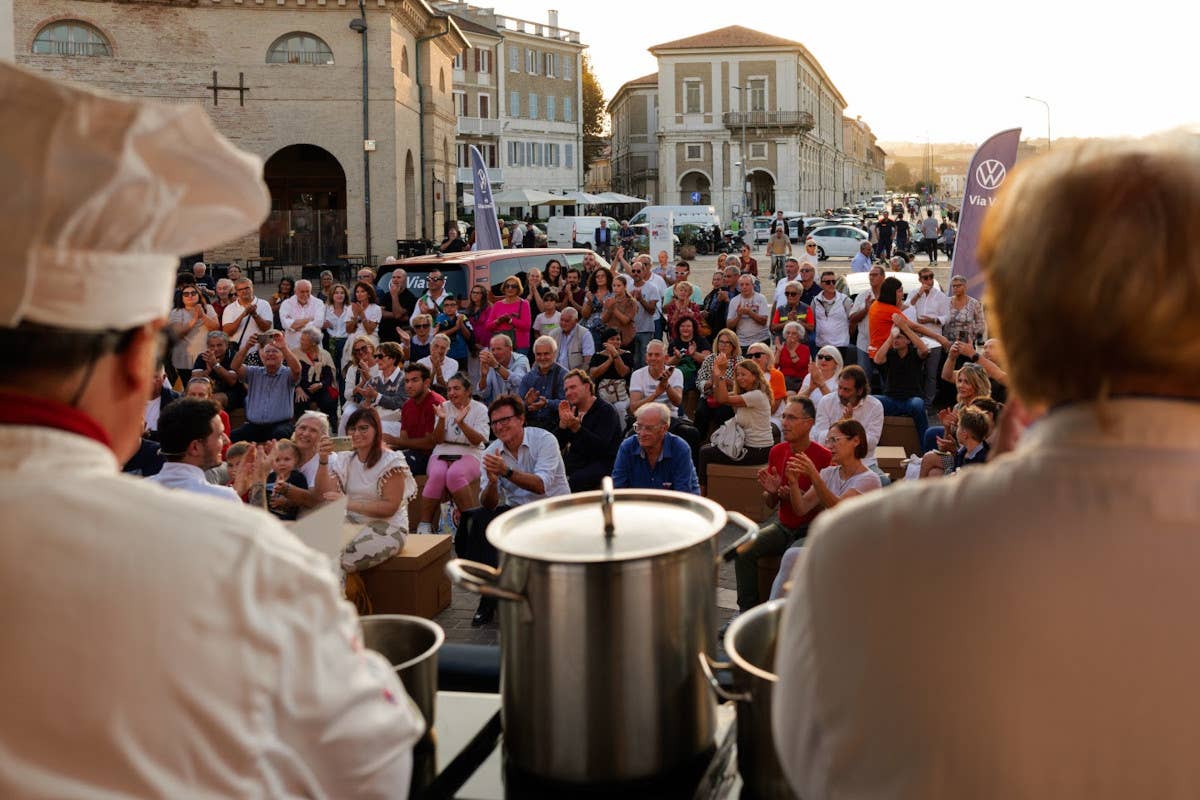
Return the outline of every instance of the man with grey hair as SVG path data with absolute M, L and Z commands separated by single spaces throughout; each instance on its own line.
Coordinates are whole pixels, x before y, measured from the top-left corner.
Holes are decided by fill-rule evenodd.
M 558 326 L 549 335 L 555 340 L 557 347 L 557 363 L 566 370 L 580 369 L 586 367 L 595 353 L 595 342 L 590 332 L 579 325 L 579 312 L 570 306 L 562 310 Z
M 518 391 L 525 404 L 527 425 L 554 431 L 558 428 L 558 407 L 565 395 L 564 380 L 567 371 L 556 362 L 558 346 L 554 338 L 545 335 L 538 338 L 533 344 L 534 365 L 522 379 Z
M 193 264 L 192 269 L 192 274 L 198 287 L 201 287 L 205 294 L 207 299 L 211 302 L 215 295 L 215 284 L 212 276 L 208 274 L 207 265 L 202 261 L 198 261 Z
M 497 334 L 492 337 L 489 348 L 484 348 L 479 354 L 480 376 L 476 389 L 485 403 L 490 403 L 505 394 L 521 395 L 520 388 L 523 379 L 530 369 L 528 360 L 523 354 L 514 352 L 511 339 L 502 334 Z
M 635 435 L 624 440 L 618 450 L 612 473 L 615 488 L 630 488 L 669 490 L 700 495 L 700 488 L 689 445 L 685 440 L 669 431 L 672 421 L 672 411 L 663 403 L 651 402 L 640 407 L 636 413 Z
M 216 281 L 215 286 L 215 297 L 213 301 L 213 305 L 219 316 L 222 315 L 225 307 L 235 302 L 234 289 L 234 284 L 232 280 L 226 277 Z
M 873 264 L 873 255 L 874 249 L 870 241 L 864 240 L 860 245 L 858 254 L 851 260 L 850 272 L 868 272 Z
M 279 310 L 280 320 L 288 348 L 292 350 L 299 350 L 301 343 L 301 331 L 310 326 L 321 329 L 325 319 L 325 307 L 322 301 L 313 296 L 311 281 L 302 278 L 295 283 L 294 294 L 281 303 Z

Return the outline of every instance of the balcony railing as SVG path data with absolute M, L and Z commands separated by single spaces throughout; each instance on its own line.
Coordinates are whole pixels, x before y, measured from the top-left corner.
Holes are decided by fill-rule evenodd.
M 814 119 L 812 114 L 806 111 L 749 111 L 745 112 L 727 112 L 722 115 L 723 123 L 729 129 L 739 129 L 744 126 L 757 128 L 770 127 L 792 129 L 808 131 L 814 127 Z
M 493 118 L 464 117 L 460 116 L 457 120 L 457 133 L 463 135 L 500 135 L 502 120 Z
M 457 182 L 468 185 L 473 185 L 473 177 L 471 168 L 467 167 L 457 167 Z M 493 186 L 503 183 L 503 172 L 502 168 L 487 168 L 489 180 Z

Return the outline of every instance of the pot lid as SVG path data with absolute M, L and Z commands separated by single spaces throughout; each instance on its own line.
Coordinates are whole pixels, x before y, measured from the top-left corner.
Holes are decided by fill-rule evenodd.
M 685 549 L 712 538 L 726 524 L 726 513 L 721 506 L 706 498 L 670 491 L 629 489 L 612 492 L 612 536 L 605 536 L 604 491 L 593 491 L 546 499 L 518 507 L 500 516 L 488 526 L 487 539 L 499 550 L 509 555 L 541 561 L 587 563 L 642 559 Z

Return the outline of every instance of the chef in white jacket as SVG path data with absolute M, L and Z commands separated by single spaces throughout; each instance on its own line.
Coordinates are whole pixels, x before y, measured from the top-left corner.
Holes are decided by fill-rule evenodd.
M 795 571 L 778 643 L 773 726 L 779 758 L 793 788 L 803 798 L 1057 798 L 1200 798 L 1200 623 L 1200 249 L 1194 243 L 1200 210 L 1200 141 L 1183 134 L 1146 140 L 1060 148 L 1011 172 L 986 220 L 978 251 L 995 323 L 1009 357 L 1008 380 L 1023 406 L 1008 407 L 1000 431 L 1006 440 L 1018 415 L 1033 421 L 1013 451 L 956 477 L 912 483 L 863 497 L 819 517 Z
M 138 445 L 146 388 L 158 360 L 179 257 L 253 232 L 269 209 L 259 161 L 228 144 L 197 105 L 154 105 L 102 97 L 0 63 L 0 217 L 6 224 L 0 254 L 6 289 L 0 296 L 0 639 L 0 797 L 320 798 L 403 797 L 408 793 L 412 749 L 424 722 L 383 658 L 363 649 L 360 628 L 324 557 L 308 549 L 266 513 L 122 476 L 120 467 Z

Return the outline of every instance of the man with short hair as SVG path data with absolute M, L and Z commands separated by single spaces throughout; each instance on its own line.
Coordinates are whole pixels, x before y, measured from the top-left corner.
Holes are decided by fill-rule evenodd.
M 738 336 L 744 354 L 747 347 L 756 342 L 765 342 L 769 340 L 768 309 L 765 298 L 755 291 L 752 275 L 742 274 L 737 281 L 738 294 L 731 298 L 728 310 L 727 326 L 735 331 Z
M 596 252 L 606 260 L 608 260 L 612 241 L 613 231 L 607 228 L 606 220 L 602 218 L 599 223 L 599 227 L 594 230 L 593 235 L 593 240 Z
M 552 336 L 541 336 L 533 343 L 534 365 L 521 379 L 517 393 L 524 401 L 526 412 L 526 424 L 552 431 L 556 429 L 558 421 L 558 407 L 564 396 L 563 380 L 567 371 L 556 362 L 557 344 Z
M 558 441 L 549 431 L 525 426 L 525 406 L 519 397 L 510 394 L 497 397 L 489 406 L 490 427 L 495 438 L 485 449 L 482 460 L 480 507 L 463 513 L 456 548 L 460 556 L 492 566 L 498 566 L 498 552 L 485 536 L 488 523 L 507 510 L 541 499 L 569 494 L 570 490 Z M 486 624 L 495 616 L 496 598 L 482 596 L 472 624 L 476 627 Z
M 253 283 L 247 278 L 240 278 L 233 283 L 237 302 L 225 308 L 222 317 L 222 330 L 238 350 L 248 339 L 253 340 L 253 334 L 267 331 L 271 326 L 273 315 L 270 305 L 267 301 L 255 297 Z
M 777 210 L 775 213 L 775 217 L 771 220 L 770 227 L 770 233 L 774 234 L 777 228 L 782 228 L 784 235 L 790 237 L 790 233 L 788 223 L 784 217 L 784 214 L 782 210 Z
M 647 345 L 655 335 L 657 306 L 663 295 L 650 280 L 650 261 L 637 258 L 631 266 L 631 274 L 633 278 L 633 285 L 628 294 L 635 300 L 635 335 L 633 343 L 633 354 L 635 366 L 645 363 Z
M 417 307 L 418 299 L 408 287 L 408 278 L 405 270 L 397 268 L 391 272 L 387 287 L 377 295 L 377 302 L 381 310 L 381 319 L 378 329 L 380 341 L 402 341 L 401 329 L 406 328 Z
M 445 290 L 446 279 L 441 270 L 435 269 L 428 274 L 427 291 L 420 297 L 417 304 L 420 313 L 429 315 L 435 318 L 442 313 L 442 308 L 447 294 Z
M 907 252 L 909 244 L 910 235 L 910 225 L 905 219 L 903 210 L 896 213 L 896 218 L 894 222 L 896 250 Z
M 881 402 L 869 393 L 869 384 L 865 371 L 856 365 L 846 366 L 839 374 L 836 393 L 824 395 L 816 406 L 816 420 L 809 436 L 815 441 L 823 442 L 833 424 L 840 420 L 851 418 L 862 424 L 866 433 L 868 451 L 862 462 L 878 474 L 883 475 L 877 464 L 875 451 L 882 433 L 885 414 Z
M 562 448 L 565 469 L 571 491 L 576 492 L 598 489 L 604 476 L 610 474 L 622 436 L 623 424 L 613 406 L 595 395 L 594 381 L 583 369 L 572 369 L 564 378 L 565 401 L 558 405 L 558 424 L 555 432 Z
M 549 334 L 555 341 L 557 349 L 556 361 L 565 371 L 586 368 L 595 352 L 595 343 L 590 331 L 579 325 L 579 313 L 574 307 L 567 307 L 560 313 L 559 326 Z
M 222 451 L 229 442 L 219 413 L 221 409 L 215 401 L 186 397 L 178 400 L 165 410 L 159 421 L 159 437 L 160 449 L 166 461 L 159 473 L 146 479 L 168 488 L 183 490 L 240 503 L 240 498 L 234 490 L 226 486 L 218 486 L 206 481 L 205 472 L 222 464 Z
M 323 328 L 325 318 L 325 307 L 323 302 L 312 295 L 312 286 L 310 280 L 302 279 L 295 283 L 293 296 L 286 299 L 280 304 L 279 314 L 285 340 L 289 349 L 298 350 L 301 344 L 300 338 L 302 330 L 307 327 Z
M 816 268 L 812 263 L 805 262 L 800 266 L 799 275 L 799 281 L 801 285 L 801 300 L 806 303 L 811 303 L 813 297 L 820 293 L 821 289 L 820 285 L 816 282 Z
M 920 221 L 920 229 L 922 236 L 922 245 L 923 245 L 930 263 L 935 264 L 938 262 L 938 249 L 937 242 L 939 235 L 938 221 L 933 217 L 934 212 L 932 208 L 926 210 L 926 217 Z
M 477 390 L 483 401 L 489 403 L 506 394 L 519 395 L 521 383 L 530 368 L 528 360 L 523 354 L 514 352 L 511 339 L 502 334 L 496 334 L 491 338 L 490 349 L 482 349 L 479 356 L 480 372 Z
M 689 444 L 680 437 L 669 432 L 672 419 L 671 410 L 663 403 L 651 402 L 640 406 L 636 415 L 635 435 L 624 440 L 618 450 L 612 473 L 614 488 L 626 488 L 668 490 L 700 495 L 700 488 Z
M 215 288 L 215 297 L 212 303 L 219 319 L 223 317 L 224 309 L 236 301 L 233 281 L 228 278 L 222 278 L 216 281 Z
M 889 216 L 889 212 L 885 209 L 880 215 L 876 225 L 878 240 L 875 254 L 878 259 L 886 259 L 891 255 L 895 225 L 893 221 Z
M 864 240 L 859 247 L 859 253 L 852 259 L 850 267 L 850 272 L 868 272 L 874 262 L 872 255 L 873 251 L 872 245 L 870 241 Z
M 779 308 L 785 304 L 784 288 L 790 283 L 799 281 L 800 263 L 796 258 L 789 257 L 785 260 L 784 269 L 784 277 L 777 283 L 773 297 L 772 316 L 775 309 Z
M 208 300 L 211 301 L 215 295 L 215 283 L 212 275 L 208 274 L 208 268 L 204 261 L 196 261 L 192 267 L 192 272 L 195 282 L 198 287 L 202 287 Z
M 667 346 L 660 340 L 652 340 L 647 347 L 646 358 L 646 365 L 634 371 L 630 379 L 630 403 L 629 412 L 635 415 L 641 406 L 651 402 L 663 403 L 669 407 L 673 418 L 678 417 L 683 391 L 683 377 L 681 371 L 667 364 Z
M 936 344 L 930 346 L 931 352 L 925 363 L 924 396 L 927 407 L 932 404 L 937 390 L 937 380 L 947 351 L 936 341 L 942 334 L 944 324 L 948 321 L 950 309 L 950 298 L 937 286 L 933 271 L 926 265 L 917 272 L 921 287 L 908 297 L 905 315 L 926 329 Z
M 435 445 L 433 433 L 436 422 L 436 409 L 446 399 L 431 389 L 432 372 L 424 363 L 409 363 L 404 369 L 404 385 L 407 398 L 401 407 L 401 430 L 395 435 L 384 434 L 384 441 L 391 447 L 402 451 L 414 476 L 426 474 L 431 453 Z
M 850 315 L 853 304 L 849 297 L 837 290 L 837 279 L 834 271 L 826 270 L 822 272 L 819 284 L 822 292 L 815 296 L 810 306 L 814 316 L 814 342 L 817 350 L 827 345 L 836 347 L 842 355 L 843 361 L 853 363 L 857 358 L 857 349 L 850 341 Z
M 925 364 L 929 359 L 929 349 L 920 336 L 911 328 L 909 319 L 902 314 L 892 314 L 893 331 L 875 353 L 873 359 L 883 372 L 885 391 L 876 397 L 881 402 L 885 416 L 906 416 L 913 419 L 916 430 L 918 443 L 924 442 L 928 419 L 925 408 L 924 389 Z
M 807 536 L 808 525 L 823 507 L 819 504 L 804 514 L 797 513 L 794 501 L 812 486 L 807 476 L 788 471 L 790 460 L 800 454 L 806 455 L 819 470 L 830 465 L 832 456 L 828 449 L 810 439 L 816 412 L 813 402 L 808 397 L 794 397 L 785 404 L 781 414 L 782 441 L 770 450 L 767 466 L 760 469 L 757 475 L 764 502 L 768 507 L 778 509 L 776 517 L 760 526 L 756 537 L 749 547 L 739 553 L 735 561 L 739 612 L 744 612 L 761 602 L 758 590 L 758 562 L 760 558 L 778 555 Z
M 628 220 L 621 220 L 618 232 L 618 241 L 620 245 L 626 252 L 630 253 L 634 252 L 637 233 L 630 225 Z
M 856 361 L 865 371 L 874 369 L 869 352 L 870 345 L 869 326 L 867 317 L 871 306 L 877 298 L 886 274 L 882 265 L 875 264 L 869 268 L 869 287 L 860 292 L 855 298 L 849 315 L 849 324 L 857 326 L 857 342 Z
M 257 343 L 254 339 L 246 339 L 232 362 L 232 370 L 248 387 L 246 402 L 246 422 L 233 431 L 232 442 L 247 440 L 260 443 L 289 436 L 292 431 L 293 400 L 294 390 L 301 373 L 300 363 L 285 342 L 270 342 L 262 347 L 260 354 L 263 366 L 244 366 L 247 352 Z
M 700 306 L 703 302 L 704 294 L 699 284 L 690 282 L 690 276 L 691 268 L 689 262 L 682 259 L 676 262 L 674 270 L 674 283 L 679 283 L 685 281 L 689 282 L 692 287 L 691 301 Z

